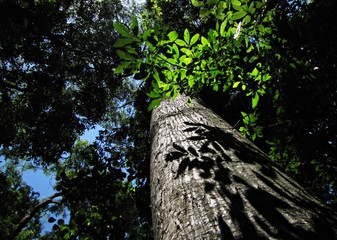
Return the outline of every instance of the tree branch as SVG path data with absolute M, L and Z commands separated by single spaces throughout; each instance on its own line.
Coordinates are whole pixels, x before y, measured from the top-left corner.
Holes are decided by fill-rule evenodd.
M 39 210 L 51 203 L 52 203 L 53 199 L 62 195 L 61 191 L 56 193 L 48 197 L 38 204 L 33 207 L 33 209 L 22 218 L 19 223 L 15 229 L 11 238 L 9 239 L 14 239 L 34 216 Z

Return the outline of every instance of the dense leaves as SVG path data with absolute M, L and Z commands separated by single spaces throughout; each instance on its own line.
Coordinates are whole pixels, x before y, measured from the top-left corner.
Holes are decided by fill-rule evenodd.
M 11 156 L 41 158 L 46 162 L 56 161 L 65 151 L 69 151 L 74 141 L 84 130 L 102 119 L 108 107 L 108 101 L 114 97 L 122 82 L 111 73 L 118 61 L 113 53 L 112 44 L 117 36 L 111 29 L 112 22 L 122 10 L 121 3 L 112 1 L 32 1 L 19 3 L 8 1 L 1 3 L 1 43 L 0 48 L 1 60 L 0 64 L 1 70 L 0 95 L 1 103 L 1 127 L 0 142 L 3 148 L 2 152 Z
M 27 166 L 32 169 L 41 168 L 50 176 L 56 176 L 55 190 L 58 198 L 47 202 L 33 194 L 28 186 L 13 190 L 14 195 L 23 190 L 22 196 L 8 204 L 15 197 L 2 198 L 1 203 L 12 209 L 18 208 L 25 212 L 15 214 L 10 211 L 0 211 L 5 214 L 0 238 L 13 236 L 16 226 L 27 214 L 29 223 L 20 234 L 28 234 L 26 239 L 34 237 L 42 239 L 74 239 L 79 237 L 87 239 L 99 239 L 148 238 L 143 229 L 149 229 L 148 223 L 140 217 L 136 208 L 135 170 L 132 163 L 126 159 L 131 157 L 128 151 L 134 151 L 134 138 L 143 134 L 137 132 L 135 137 L 129 141 L 125 129 L 130 123 L 135 85 L 129 81 L 112 73 L 120 61 L 113 46 L 118 36 L 112 27 L 116 19 L 132 23 L 132 19 L 128 17 L 132 9 L 123 7 L 119 1 L 76 1 L 6 1 L 0 3 L 1 18 L 0 61 L 1 72 L 0 87 L 0 141 L 1 161 L 17 163 L 26 162 Z M 107 126 L 95 143 L 90 144 L 78 140 L 85 130 L 105 121 Z M 49 223 L 53 224 L 52 232 L 41 234 L 39 220 L 41 211 L 45 211 Z M 1 186 L 7 189 L 6 181 L 10 181 L 11 175 L 7 173 L 1 175 L 3 181 Z M 137 144 L 138 149 L 144 149 Z M 144 157 L 139 156 L 142 162 Z
M 28 225 L 26 225 L 24 230 L 17 232 L 20 234 L 16 234 L 19 223 L 24 216 L 29 213 L 35 205 L 39 202 L 37 198 L 40 197 L 38 193 L 33 191 L 29 186 L 22 181 L 22 177 L 18 170 L 16 170 L 13 164 L 9 164 L 6 169 L 2 168 L 0 172 L 0 202 L 3 203 L 1 208 L 0 215 L 1 219 L 0 226 L 0 235 L 2 239 L 12 239 L 16 237 L 21 240 L 36 238 L 39 236 L 41 226 L 39 218 L 39 215 L 33 217 Z

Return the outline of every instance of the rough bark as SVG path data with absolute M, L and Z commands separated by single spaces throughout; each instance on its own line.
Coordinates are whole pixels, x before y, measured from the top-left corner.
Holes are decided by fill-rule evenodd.
M 293 180 L 279 169 L 267 156 L 248 140 L 244 138 L 222 119 L 197 100 L 193 100 L 192 106 L 187 107 L 187 97 L 181 96 L 173 102 L 169 100 L 163 101 L 159 107 L 153 111 L 151 123 L 151 138 L 152 142 L 151 163 L 151 191 L 153 226 L 155 239 L 253 239 L 337 239 L 337 218 L 327 209 Z

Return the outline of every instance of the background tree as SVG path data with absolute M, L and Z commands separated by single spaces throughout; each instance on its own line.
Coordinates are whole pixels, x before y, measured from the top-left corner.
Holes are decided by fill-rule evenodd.
M 40 238 L 51 239 L 85 237 L 90 239 L 105 238 L 132 238 L 136 235 L 141 238 L 144 231 L 140 228 L 147 224 L 138 214 L 135 204 L 135 186 L 131 183 L 134 179 L 134 169 L 126 157 L 126 153 L 132 144 L 126 137 L 127 132 L 122 130 L 129 124 L 134 94 L 131 88 L 132 84 L 121 76 L 114 75 L 113 71 L 120 61 L 114 53 L 113 44 L 118 36 L 113 29 L 113 22 L 117 20 L 127 23 L 132 7 L 125 8 L 119 1 L 1 1 L 1 39 L 0 43 L 1 65 L 0 95 L 1 117 L 0 150 L 6 161 L 16 163 L 27 161 L 32 169 L 41 168 L 51 176 L 56 176 L 55 193 L 62 196 L 54 206 L 43 206 L 42 210 L 50 214 L 48 221 L 54 223 L 53 232 L 41 235 L 38 228 L 34 234 Z M 103 121 L 108 121 L 106 131 L 102 132 L 97 142 L 90 144 L 79 141 L 75 143 L 85 129 L 90 129 Z M 15 225 L 22 219 L 16 217 L 14 221 L 5 226 L 4 230 L 12 234 Z M 34 194 L 24 199 L 27 205 L 32 202 L 39 204 Z M 31 217 L 30 226 L 40 215 Z
M 27 213 L 33 209 L 33 207 L 39 203 L 38 197 L 38 193 L 34 192 L 31 188 L 22 181 L 22 177 L 18 170 L 12 164 L 8 164 L 8 165 L 4 171 L 1 168 L 0 177 L 0 202 L 3 203 L 2 208 L 0 215 L 2 219 L 0 225 L 0 236 L 4 239 L 13 239 L 14 237 L 18 237 L 15 239 L 27 239 L 38 238 L 40 235 L 40 230 L 41 226 L 40 219 L 40 215 L 36 214 L 20 233 L 18 236 L 14 236 L 18 224 L 21 220 Z
M 102 120 L 111 100 L 118 101 L 121 96 L 118 92 L 122 87 L 123 81 L 111 73 L 119 60 L 114 57 L 112 45 L 117 36 L 109 27 L 115 19 L 121 20 L 126 11 L 119 2 L 109 1 L 38 1 L 17 2 L 1 2 L 1 36 L 1 70 L 2 74 L 1 83 L 1 135 L 2 153 L 23 158 L 27 156 L 37 159 L 41 158 L 45 162 L 56 162 L 64 152 L 69 151 L 77 137 L 85 130 Z M 56 132 L 55 129 L 64 129 Z

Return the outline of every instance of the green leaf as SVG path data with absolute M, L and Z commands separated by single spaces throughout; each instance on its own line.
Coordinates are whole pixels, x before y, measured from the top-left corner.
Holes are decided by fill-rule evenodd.
M 127 46 L 125 49 L 128 53 L 133 54 L 137 56 L 138 54 L 135 48 L 130 46 Z
M 182 58 L 181 56 L 179 60 L 186 65 L 189 65 L 192 61 L 194 59 L 186 57 L 186 55 L 183 55 Z
M 175 58 L 179 58 L 179 50 L 176 44 L 173 44 L 173 49 L 175 52 L 174 56 Z
M 278 114 L 276 115 L 280 115 L 284 113 L 284 107 L 283 106 L 279 106 L 277 109 L 276 113 Z
M 176 65 L 177 63 L 177 59 L 173 58 L 167 58 L 166 61 L 173 65 Z
M 115 24 L 113 25 L 115 30 L 120 34 L 123 36 L 128 37 L 130 37 L 131 36 L 128 28 L 123 24 L 119 22 L 115 22 L 117 23 L 113 23 Z
M 210 44 L 208 40 L 204 37 L 202 35 L 201 40 L 201 42 L 203 46 L 209 46 Z
M 187 45 L 188 43 L 189 45 L 190 39 L 190 34 L 188 29 L 185 29 L 184 32 L 184 39 Z
M 254 109 L 257 105 L 259 101 L 259 94 L 257 93 L 255 93 L 255 95 L 252 99 L 252 108 Z
M 217 4 L 218 0 L 207 0 L 206 3 L 208 6 L 215 6 L 213 5 Z
M 257 76 L 259 72 L 257 68 L 254 68 L 254 69 L 251 74 L 251 76 Z
M 293 67 L 291 68 L 296 69 L 296 65 L 293 63 L 288 64 L 291 66 L 289 67 Z
M 236 82 L 234 82 L 233 87 L 233 88 L 237 88 L 239 86 L 240 82 L 238 81 Z
M 114 48 L 118 48 L 123 47 L 130 44 L 131 43 L 137 41 L 133 38 L 120 38 L 122 39 L 118 39 L 113 45 Z
M 191 89 L 193 87 L 195 82 L 194 81 L 193 75 L 192 77 L 191 75 L 188 79 L 188 84 Z
M 218 4 L 218 9 L 217 9 L 220 14 L 224 12 L 224 11 L 227 7 L 227 3 L 224 1 L 220 1 Z
M 214 84 L 213 86 L 213 90 L 216 91 L 218 91 L 219 87 L 218 84 Z
M 256 8 L 254 6 L 254 2 L 251 2 L 251 3 L 248 9 L 248 12 L 253 15 L 255 12 Z
M 122 65 L 121 65 L 117 66 L 117 67 L 114 71 L 115 74 L 119 74 L 123 72 L 124 68 Z
M 134 60 L 134 56 L 133 58 L 129 53 L 121 51 L 122 50 L 117 50 L 116 52 L 119 57 L 123 60 Z
M 226 35 L 226 31 L 225 31 L 227 24 L 227 19 L 226 19 L 221 23 L 220 28 L 220 34 L 221 36 L 225 36 Z
M 172 42 L 174 42 L 178 37 L 178 33 L 175 31 L 171 31 L 167 36 L 169 37 L 169 41 Z
M 245 17 L 247 13 L 243 10 L 241 10 L 239 11 L 234 13 L 232 16 L 231 20 L 236 21 L 234 20 L 238 20 L 244 17 L 244 15 Z
M 241 2 L 238 0 L 232 0 L 232 5 L 237 6 L 241 6 Z
M 192 38 L 190 42 L 190 46 L 194 45 L 198 40 L 200 36 L 200 34 L 195 34 Z
M 251 16 L 250 15 L 246 15 L 243 20 L 244 23 L 246 24 L 250 22 L 251 20 Z
M 139 26 L 138 21 L 136 16 L 132 16 L 132 21 L 130 27 L 134 34 L 137 35 L 138 33 L 139 28 L 137 27 Z
M 264 34 L 265 30 L 263 25 L 261 23 L 258 27 L 259 30 L 261 34 Z
M 176 39 L 175 42 L 178 46 L 182 46 L 183 47 L 187 46 L 186 42 L 180 39 Z
M 191 0 L 192 5 L 195 7 L 199 7 L 204 6 L 204 3 L 200 2 L 196 0 Z
M 159 106 L 161 101 L 161 99 L 159 98 L 152 100 L 148 108 L 148 111 L 150 111 Z
M 191 57 L 193 55 L 191 50 L 187 48 L 181 48 L 180 51 L 184 53 L 189 57 Z
M 159 98 L 160 96 L 160 94 L 158 92 L 152 91 L 149 93 L 146 94 L 151 98 Z
M 278 100 L 280 96 L 280 91 L 278 90 L 276 90 L 273 98 L 274 101 L 278 101 Z

